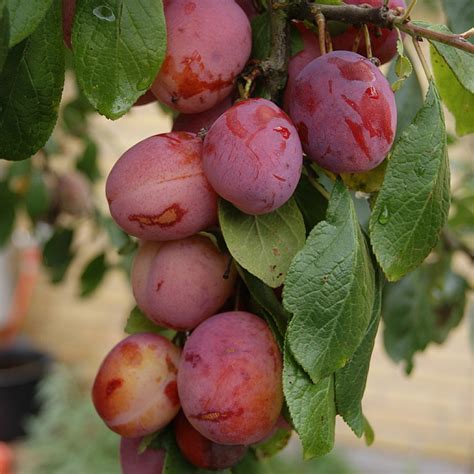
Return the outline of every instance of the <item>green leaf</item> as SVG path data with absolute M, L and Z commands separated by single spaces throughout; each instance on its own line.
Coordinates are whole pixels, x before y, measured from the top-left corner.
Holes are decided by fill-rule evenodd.
M 434 41 L 429 41 L 446 62 L 461 85 L 470 93 L 474 93 L 474 74 L 471 73 L 474 69 L 474 55 L 454 47 Z M 444 25 L 440 25 L 425 23 L 427 22 L 416 21 L 414 23 L 434 31 L 451 34 L 452 32 Z
M 395 65 L 395 72 L 398 78 L 399 78 L 396 82 L 392 84 L 392 90 L 395 92 L 401 88 L 403 84 L 413 72 L 413 68 L 411 63 L 407 56 L 399 55 L 396 60 Z
M 299 31 L 296 27 L 294 23 L 290 23 L 290 57 L 294 56 L 300 52 L 304 49 L 304 42 L 302 37 Z
M 387 286 L 384 293 L 383 311 L 384 329 L 384 343 L 388 354 L 396 362 L 405 361 L 408 374 L 413 369 L 413 359 L 416 352 L 422 351 L 432 342 L 440 343 L 444 341 L 452 329 L 458 325 L 464 314 L 468 285 L 464 278 L 452 272 L 446 262 L 442 261 L 425 264 L 396 283 Z
M 97 158 L 98 151 L 97 149 L 97 145 L 92 139 L 86 139 L 85 142 L 85 146 L 82 153 L 78 158 L 76 165 L 76 169 L 80 171 L 86 175 L 92 183 L 101 177 L 101 174 L 98 167 Z
M 335 373 L 335 397 L 337 412 L 351 428 L 357 437 L 361 437 L 366 430 L 368 423 L 363 414 L 361 403 L 366 385 L 370 362 L 371 357 L 380 320 L 382 299 L 383 275 L 379 270 L 376 274 L 375 296 L 371 319 L 363 339 L 361 343 L 347 364 Z
M 43 264 L 50 270 L 53 283 L 58 283 L 63 279 L 68 268 L 73 258 L 73 254 L 71 248 L 74 234 L 73 230 L 61 227 L 57 227 L 54 233 L 46 243 L 43 249 Z
M 321 380 L 314 384 L 301 367 L 296 363 L 286 343 L 284 357 L 283 382 L 284 393 L 293 424 L 301 440 L 305 459 L 322 456 L 332 450 L 334 444 L 335 428 L 335 419 L 336 413 L 334 399 L 334 379 L 332 375 Z
M 291 430 L 287 429 L 277 429 L 277 431 L 268 439 L 257 444 L 252 447 L 258 459 L 260 459 L 273 456 L 286 447 L 291 437 Z
M 373 249 L 379 263 L 388 279 L 393 282 L 420 265 L 437 243 L 440 231 L 446 221 L 449 208 L 449 194 L 450 174 L 447 154 L 446 131 L 439 97 L 434 84 L 431 83 L 423 108 L 419 112 L 410 126 L 400 137 L 392 150 L 392 156 L 388 164 L 385 179 L 376 201 L 370 221 L 370 234 Z
M 82 273 L 80 277 L 80 286 L 81 288 L 80 293 L 81 297 L 89 296 L 96 290 L 102 281 L 109 267 L 106 262 L 106 257 L 103 252 L 95 257 L 87 264 Z
M 0 182 L 0 248 L 4 246 L 9 240 L 14 227 L 16 212 L 17 197 L 9 188 L 8 181 Z
M 7 0 L 10 20 L 10 39 L 9 44 L 11 48 L 23 40 L 36 30 L 41 21 L 45 16 L 52 3 L 53 3 L 53 0 Z M 62 26 L 61 28 L 61 37 L 62 35 Z M 58 4 L 58 0 L 54 0 Z
M 10 32 L 9 27 L 9 17 L 7 5 L 7 0 L 0 0 L 0 72 L 1 72 L 8 53 Z
M 136 305 L 130 313 L 124 330 L 127 334 L 146 333 L 158 333 L 171 340 L 175 335 L 176 331 L 164 328 L 161 327 L 155 324 L 149 319 L 145 315 Z
M 231 254 L 240 265 L 251 273 L 259 278 L 270 287 L 275 288 L 282 284 L 291 261 L 295 254 L 303 247 L 305 239 L 305 228 L 303 218 L 293 198 L 278 209 L 265 215 L 256 216 L 246 215 L 222 198 L 219 203 L 219 220 L 225 240 Z
M 75 68 L 79 84 L 91 104 L 102 114 L 111 119 L 116 119 L 126 113 L 135 102 L 152 85 L 166 54 L 166 29 L 162 0 L 143 0 L 139 2 L 122 0 L 110 0 L 103 2 L 96 0 L 83 0 L 77 4 L 72 37 Z
M 252 36 L 252 50 L 251 57 L 255 59 L 264 60 L 269 56 L 271 48 L 271 34 L 270 17 L 268 12 L 251 18 Z
M 316 224 L 323 220 L 326 214 L 328 202 L 326 198 L 312 185 L 307 175 L 302 174 L 294 195 L 297 204 L 303 216 L 307 232 L 308 233 L 313 229 Z
M 24 41 L 10 50 L 0 77 L 0 147 L 0 158 L 11 160 L 21 160 L 29 157 L 41 148 L 47 141 L 55 125 L 64 81 L 64 51 L 61 22 L 60 0 L 54 0 L 48 13 L 33 34 Z M 28 0 L 29 5 L 34 4 Z
M 287 325 L 290 315 L 283 307 L 278 300 L 273 290 L 266 285 L 259 279 L 254 276 L 240 267 L 238 267 L 239 273 L 250 293 L 252 297 L 259 306 L 265 310 L 265 316 L 269 316 L 272 320 L 273 325 L 277 332 L 277 339 L 281 348 Z
M 36 169 L 31 174 L 28 190 L 25 196 L 25 204 L 28 213 L 33 220 L 46 214 L 48 210 L 51 199 L 51 197 L 44 180 L 43 173 Z
M 451 30 L 457 33 L 462 33 L 473 27 L 474 11 L 474 2 L 471 0 L 442 0 L 443 8 L 446 14 L 448 21 L 448 25 Z M 474 43 L 474 37 L 469 40 Z
M 456 122 L 456 133 L 460 136 L 474 132 L 474 93 L 470 92 L 463 87 L 447 64 L 434 47 L 431 44 L 430 48 L 431 62 L 437 87 L 444 103 L 450 112 L 454 115 Z
M 423 104 L 423 94 L 416 74 L 411 74 L 400 89 L 396 92 L 395 97 L 397 108 L 397 138 L 410 124 Z M 388 74 L 388 78 L 390 82 L 394 82 L 396 80 L 395 67 L 395 63 L 392 62 Z
M 350 194 L 339 179 L 331 195 L 326 220 L 319 223 L 310 234 L 302 251 L 297 254 L 290 267 L 283 292 L 283 302 L 286 309 L 294 315 L 288 327 L 287 338 L 292 353 L 315 383 L 319 380 L 345 365 L 361 342 L 368 326 L 372 310 L 374 297 L 374 272 Z

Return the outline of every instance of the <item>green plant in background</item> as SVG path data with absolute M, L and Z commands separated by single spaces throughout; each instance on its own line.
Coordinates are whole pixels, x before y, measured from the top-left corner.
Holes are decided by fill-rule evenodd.
M 266 320 L 278 346 L 268 348 L 267 354 L 283 351 L 282 381 L 285 400 L 283 413 L 300 437 L 305 459 L 326 455 L 334 446 L 336 416 L 340 415 L 358 437 L 371 444 L 375 435 L 361 408 L 374 343 L 381 318 L 385 347 L 392 360 L 404 362 L 408 374 L 413 368 L 415 354 L 433 343 L 442 343 L 463 317 L 469 283 L 453 270 L 453 257 L 459 252 L 473 259 L 472 234 L 473 167 L 464 170 L 459 186 L 451 191 L 448 145 L 458 139 L 446 133 L 443 105 L 453 114 L 457 136 L 474 133 L 474 60 L 471 33 L 453 34 L 446 26 L 411 20 L 398 10 L 344 5 L 338 0 L 253 1 L 251 60 L 236 79 L 240 99 L 268 98 L 264 116 L 278 116 L 287 77 L 288 59 L 303 49 L 303 33 L 293 26 L 296 19 L 316 39 L 322 53 L 349 31 L 345 23 L 363 25 L 348 47 L 357 51 L 363 34 L 369 61 L 361 59 L 369 70 L 375 69 L 369 27 L 374 28 L 374 47 L 379 28 L 393 28 L 400 34 L 389 75 L 399 118 L 395 141 L 386 158 L 377 168 L 338 168 L 339 164 L 306 160 L 295 194 L 267 215 L 251 210 L 244 214 L 238 198 L 220 199 L 218 207 L 219 227 L 202 226 L 221 250 L 230 252 L 240 276 L 229 307 L 249 309 Z M 74 236 L 85 215 L 99 235 L 106 236 L 102 249 L 87 263 L 80 278 L 81 295 L 89 295 L 98 287 L 108 269 L 127 268 L 138 244 L 88 199 L 90 186 L 101 176 L 97 146 L 88 134 L 88 118 L 95 110 L 113 120 L 122 117 L 151 86 L 165 58 L 167 39 L 163 3 L 157 0 L 138 2 L 78 0 L 72 36 L 72 67 L 80 90 L 76 98 L 62 108 L 58 131 L 81 142 L 83 151 L 74 161 L 75 174 L 61 175 L 52 166 L 62 140 L 49 139 L 57 119 L 65 65 L 59 0 L 49 0 L 35 6 L 14 0 L 0 1 L 0 127 L 0 157 L 13 162 L 2 167 L 0 181 L 0 243 L 8 243 L 17 215 L 26 210 L 32 229 L 41 234 L 44 222 L 52 232 L 43 243 L 43 260 L 55 283 L 62 280 L 75 255 Z M 111 186 L 129 197 L 117 206 L 126 208 L 121 218 L 115 206 L 115 220 L 137 237 L 158 241 L 191 236 L 193 232 L 168 236 L 146 234 L 152 225 L 168 229 L 184 215 L 178 202 L 155 214 L 141 211 L 147 196 L 140 187 L 146 174 L 124 164 L 126 171 L 115 172 Z M 194 337 L 193 326 L 178 332 L 163 332 L 147 298 L 161 290 L 160 280 L 147 287 L 151 264 L 137 272 L 137 299 L 145 314 L 133 309 L 126 329 L 130 334 L 159 332 L 180 346 Z M 362 107 L 345 95 L 339 96 L 361 117 L 362 125 L 345 117 L 340 141 L 348 140 L 342 158 L 351 154 L 348 143 L 355 143 L 371 159 L 363 129 L 376 141 L 383 132 L 372 127 L 371 114 L 392 115 L 390 105 L 381 114 L 371 100 L 380 98 L 380 92 L 372 87 L 365 90 L 370 106 Z M 165 473 L 198 472 L 180 456 L 171 429 L 155 430 L 142 442 L 142 448 L 166 449 Z M 465 18 L 474 17 L 474 6 L 470 0 L 442 1 L 451 29 L 461 33 L 470 27 Z M 108 397 L 125 382 L 109 373 L 102 367 L 94 398 L 98 412 L 107 412 Z M 253 445 L 244 460 L 231 472 L 276 472 L 273 460 L 262 459 L 259 445 Z M 189 139 L 200 149 L 202 136 L 207 159 L 229 136 L 212 128 Z M 152 86 L 163 102 L 177 109 L 186 101 L 195 74 L 187 73 L 181 95 Z M 218 193 L 227 198 L 225 187 L 239 186 L 241 175 L 220 187 L 226 175 L 211 182 L 214 166 L 207 167 L 206 176 Z M 176 400 L 176 369 L 168 361 L 160 376 L 174 377 L 162 395 Z M 308 157 L 312 155 L 304 109 L 297 125 Z M 310 110 L 325 100 L 293 93 L 289 98 Z M 425 98 L 413 66 L 423 69 L 429 84 Z M 431 71 L 418 43 L 421 37 L 430 42 Z M 102 455 L 85 450 L 69 461 L 80 463 Z M 154 194 L 152 200 L 174 199 L 180 189 L 176 182 L 172 192 Z M 335 76 L 351 93 L 347 71 L 341 66 Z M 32 441 L 44 436 L 39 418 L 31 426 Z M 402 33 L 412 37 L 416 56 L 405 51 Z M 273 437 L 266 448 L 274 454 L 286 444 Z M 249 132 L 234 124 L 235 146 Z M 385 98 L 393 95 L 381 76 L 379 88 Z M 335 128 L 344 121 L 330 111 L 328 122 Z M 51 430 L 71 430 L 71 440 L 84 434 L 64 425 Z M 59 417 L 50 406 L 44 413 L 59 423 Z M 127 151 L 128 160 L 141 159 L 141 152 Z M 274 131 L 289 139 L 289 130 L 278 126 Z M 190 16 L 197 5 L 191 1 L 184 10 Z M 167 154 L 182 158 L 179 151 L 164 147 Z M 205 413 L 202 421 L 214 420 L 217 412 Z M 317 77 L 316 72 L 304 82 L 298 78 L 301 88 Z M 117 363 L 129 360 L 118 349 Z M 181 61 L 186 66 L 197 60 L 198 55 Z M 169 74 L 173 60 L 168 60 L 162 70 Z M 210 371 L 204 382 L 215 389 Z M 194 170 L 184 178 L 205 175 Z M 170 300 L 180 294 L 180 287 L 169 295 Z M 286 178 L 273 174 L 275 180 L 286 183 Z M 278 118 L 293 126 L 284 113 Z M 75 468 L 65 464 L 61 473 Z M 181 275 L 171 272 L 173 283 Z M 189 152 L 183 166 L 192 162 Z M 265 149 L 273 140 L 261 141 Z M 171 137 L 174 145 L 183 138 Z M 408 13 L 417 3 L 409 2 Z M 149 364 L 150 373 L 159 365 Z M 64 423 L 73 425 L 68 414 Z

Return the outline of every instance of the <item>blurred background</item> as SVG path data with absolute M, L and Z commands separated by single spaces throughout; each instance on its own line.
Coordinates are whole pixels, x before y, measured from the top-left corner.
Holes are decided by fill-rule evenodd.
M 154 103 L 134 108 L 122 119 L 114 123 L 96 115 L 78 91 L 71 73 L 66 83 L 60 120 L 53 136 L 41 152 L 28 161 L 9 164 L 0 162 L 0 374 L 0 474 L 108 474 L 118 473 L 118 436 L 108 431 L 94 412 L 90 399 L 90 386 L 100 362 L 113 345 L 124 337 L 123 328 L 134 303 L 127 276 L 136 244 L 117 228 L 109 216 L 104 194 L 104 179 L 114 163 L 124 151 L 142 139 L 171 129 L 172 117 Z M 375 431 L 376 441 L 369 449 L 340 421 L 337 426 L 336 451 L 324 458 L 303 465 L 296 438 L 271 465 L 271 473 L 429 473 L 458 474 L 473 472 L 474 428 L 473 311 L 472 291 L 467 302 L 454 296 L 448 316 L 437 335 L 407 347 L 394 346 L 381 329 L 375 346 L 364 402 L 364 411 Z M 452 268 L 459 278 L 454 282 L 446 280 L 440 291 L 465 285 L 474 286 L 472 262 L 463 250 L 474 247 L 474 177 L 473 162 L 474 136 L 455 138 L 453 121 L 447 112 L 454 199 L 450 217 Z M 437 22 L 444 21 L 437 1 L 424 0 L 413 15 Z M 415 321 L 409 330 L 418 334 L 426 329 Z M 426 82 L 420 73 L 421 90 L 426 90 Z

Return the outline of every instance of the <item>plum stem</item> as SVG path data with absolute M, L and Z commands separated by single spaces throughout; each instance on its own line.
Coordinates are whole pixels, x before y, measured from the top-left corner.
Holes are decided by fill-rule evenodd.
M 355 25 L 367 23 L 384 28 L 392 29 L 395 27 L 413 37 L 422 37 L 432 41 L 440 42 L 473 54 L 474 54 L 474 45 L 467 41 L 462 34 L 454 34 L 435 31 L 403 19 L 402 13 L 398 10 L 390 10 L 385 6 L 377 8 L 368 8 L 363 6 L 342 4 L 343 5 L 330 5 L 316 4 L 307 0 L 296 0 L 292 3 L 288 13 L 290 18 L 296 19 L 302 21 L 306 20 L 313 21 L 317 8 L 324 15 L 327 21 L 332 20 Z
M 365 39 L 367 58 L 370 59 L 371 59 L 373 55 L 372 53 L 372 49 L 370 37 L 370 33 L 367 24 L 364 24 L 362 28 L 363 28 L 364 38 Z
M 433 81 L 433 77 L 431 73 L 430 69 L 422 51 L 419 42 L 420 41 L 416 38 L 412 38 L 415 49 L 416 52 L 422 65 L 423 69 L 428 80 L 429 81 Z
M 332 40 L 331 36 L 328 30 L 326 30 L 326 48 L 327 52 L 331 52 L 333 51 L 333 47 Z
M 405 22 L 409 17 L 411 13 L 417 2 L 417 0 L 412 0 L 411 2 L 405 11 L 405 12 L 402 18 L 401 22 Z
M 318 34 L 320 51 L 322 55 L 326 54 L 326 37 L 325 30 L 326 32 L 325 23 L 325 18 L 320 9 L 318 9 L 315 16 L 318 29 Z

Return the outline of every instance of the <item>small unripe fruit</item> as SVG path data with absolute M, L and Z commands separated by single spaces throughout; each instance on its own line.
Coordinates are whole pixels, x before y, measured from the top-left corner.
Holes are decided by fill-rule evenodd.
M 128 233 L 145 240 L 170 240 L 188 237 L 217 223 L 217 196 L 205 176 L 202 165 L 202 141 L 194 134 L 182 132 L 173 132 L 150 137 L 140 142 L 122 155 L 111 171 L 106 184 L 106 194 L 112 216 L 120 227 Z
M 232 294 L 237 272 L 233 266 L 229 268 L 230 256 L 219 251 L 209 238 L 202 236 L 193 236 L 185 239 L 161 243 L 153 242 L 145 242 L 140 248 L 135 258 L 132 273 L 132 285 L 137 304 L 147 316 L 158 325 L 179 330 L 190 330 L 218 311 Z
M 175 0 L 165 3 L 165 12 L 167 28 L 168 46 L 166 58 L 152 88 L 159 100 L 174 109 L 184 113 L 198 113 L 209 109 L 225 98 L 232 90 L 235 79 L 245 66 L 251 51 L 251 28 L 247 17 L 241 8 L 232 0 Z
M 189 421 L 202 435 L 216 443 L 234 445 L 246 445 L 254 443 L 265 437 L 273 428 L 280 413 L 283 401 L 282 384 L 282 363 L 280 351 L 270 330 L 265 322 L 256 315 L 245 312 L 236 311 L 219 314 L 208 319 L 195 329 L 185 344 L 178 377 L 178 389 L 183 411 Z
M 64 212 L 74 215 L 80 215 L 89 214 L 94 208 L 91 191 L 91 185 L 84 175 L 78 172 L 71 172 L 58 177 L 58 186 L 57 188 L 59 209 Z
M 290 106 L 290 114 L 298 129 L 303 146 L 308 156 L 322 167 L 335 173 L 362 172 L 376 167 L 385 157 L 393 144 L 397 122 L 397 112 L 394 96 L 389 83 L 376 66 L 358 54 L 344 51 L 336 51 L 317 58 L 307 65 L 297 78 L 294 98 Z
M 128 337 L 115 346 L 105 358 L 96 376 L 92 391 L 93 403 L 99 415 L 110 429 L 124 437 L 134 438 L 150 434 L 166 426 L 178 413 L 180 406 L 177 390 L 177 370 L 180 360 L 180 350 L 167 339 L 157 334 L 147 333 L 140 333 Z
M 246 213 L 255 215 L 268 213 L 282 206 L 292 195 L 299 181 L 302 165 L 302 154 L 301 143 L 296 130 L 286 113 L 270 101 L 263 99 L 249 99 L 237 103 L 217 119 L 205 137 L 203 153 L 203 167 L 209 181 L 218 194 Z

